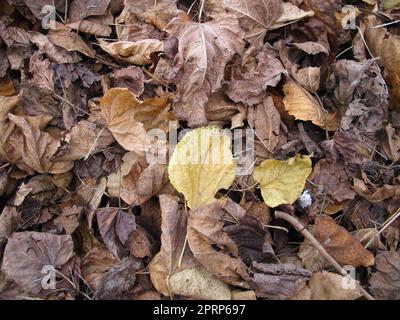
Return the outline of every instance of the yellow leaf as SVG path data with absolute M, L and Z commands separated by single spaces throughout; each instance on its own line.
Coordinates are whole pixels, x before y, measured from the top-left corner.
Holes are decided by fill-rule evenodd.
M 289 80 L 284 86 L 285 97 L 283 101 L 284 102 L 284 106 L 288 113 L 296 118 L 297 120 L 310 121 L 314 124 L 322 128 L 325 128 L 331 131 L 334 131 L 338 128 L 335 114 L 330 114 L 321 108 L 317 101 L 304 89 L 300 86 L 293 80 Z
M 264 161 L 261 165 L 255 168 L 253 176 L 255 180 L 260 184 L 263 198 L 267 205 L 273 208 L 283 204 L 293 204 L 299 197 L 304 189 L 306 178 L 310 175 L 312 168 L 311 160 L 309 156 L 302 157 L 299 154 L 295 157 L 291 158 L 286 161 L 273 160 L 273 159 Z
M 236 163 L 233 158 L 230 147 L 230 142 L 229 137 L 221 133 L 218 128 L 212 127 L 206 127 L 193 130 L 185 135 L 185 137 L 179 142 L 174 151 L 168 168 L 169 178 L 173 186 L 185 196 L 189 208 L 194 209 L 214 201 L 214 197 L 218 190 L 230 187 L 235 178 Z

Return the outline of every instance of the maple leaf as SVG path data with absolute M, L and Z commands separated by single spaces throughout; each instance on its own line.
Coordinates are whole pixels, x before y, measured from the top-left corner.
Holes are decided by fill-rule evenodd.
M 209 96 L 221 88 L 221 83 L 224 77 L 224 70 L 227 63 L 235 53 L 241 54 L 244 44 L 242 37 L 242 33 L 236 19 L 227 16 L 216 21 L 212 21 L 204 23 L 200 23 L 189 21 L 186 15 L 182 14 L 172 20 L 165 30 L 179 39 L 179 52 L 175 60 L 175 64 L 174 68 L 180 70 L 180 79 L 177 85 L 177 96 L 174 107 L 174 111 L 179 119 L 186 120 L 190 127 L 204 125 L 207 121 L 205 113 L 205 106 L 209 99 Z

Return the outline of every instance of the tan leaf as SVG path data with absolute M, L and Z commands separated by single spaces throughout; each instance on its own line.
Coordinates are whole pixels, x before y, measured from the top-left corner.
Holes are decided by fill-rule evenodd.
M 55 161 L 54 157 L 60 146 L 60 140 L 54 137 L 49 133 L 45 132 L 44 129 L 53 118 L 48 116 L 26 117 L 22 117 L 9 114 L 8 118 L 20 128 L 24 137 L 24 143 L 22 147 L 22 153 L 23 161 L 30 167 L 40 173 L 50 173 L 57 174 L 69 171 L 73 166 L 73 162 L 65 161 Z
M 82 60 L 77 52 L 69 52 L 66 50 L 53 44 L 46 35 L 36 32 L 30 32 L 30 38 L 31 42 L 38 46 L 40 53 L 44 53 L 48 56 L 50 60 L 60 64 L 65 63 L 76 63 Z
M 100 39 L 98 41 L 101 48 L 115 58 L 125 61 L 132 64 L 141 65 L 147 65 L 152 63 L 152 54 L 164 51 L 164 43 L 156 39 L 147 39 L 134 42 L 130 41 L 107 42 L 107 41 Z
M 330 114 L 324 110 L 314 98 L 293 80 L 288 80 L 284 87 L 285 98 L 283 100 L 285 108 L 290 115 L 294 116 L 297 120 L 310 121 L 316 125 L 322 128 L 326 128 L 327 130 L 334 131 L 337 129 L 336 114 Z
M 363 247 L 361 243 L 343 227 L 338 225 L 331 217 L 325 215 L 321 215 L 316 218 L 314 228 L 314 235 L 316 238 L 333 258 L 341 265 L 350 265 L 356 267 L 362 266 L 367 267 L 374 264 L 374 255 Z
M 321 72 L 320 67 L 305 67 L 307 68 L 302 68 L 296 72 L 296 78 L 297 80 L 300 84 L 301 85 L 308 90 L 313 93 L 317 93 L 320 87 L 320 82 Z
M 97 152 L 102 149 L 104 149 L 110 145 L 115 141 L 110 131 L 106 129 L 102 129 L 98 127 L 93 123 L 85 120 L 81 120 L 80 122 L 73 127 L 71 131 L 66 136 L 65 141 L 68 142 L 68 148 L 57 157 L 58 160 L 69 161 L 75 161 L 93 154 Z
M 95 50 L 82 39 L 78 34 L 74 32 L 70 29 L 62 25 L 58 28 L 49 30 L 48 37 L 53 44 L 63 48 L 68 51 L 77 51 L 89 57 L 93 58 L 96 54 Z
M 208 272 L 219 279 L 229 284 L 245 288 L 248 288 L 248 283 L 249 277 L 246 266 L 238 256 L 239 252 L 237 247 L 234 242 L 223 229 L 224 225 L 224 217 L 227 212 L 223 210 L 220 202 L 216 201 L 210 204 L 205 205 L 191 212 L 189 217 L 188 226 L 188 242 L 194 256 Z M 214 246 L 218 246 L 221 250 L 217 251 Z
M 100 102 L 101 109 L 106 120 L 108 128 L 112 133 L 118 142 L 128 151 L 134 151 L 141 155 L 144 155 L 150 145 L 143 124 L 134 119 L 136 110 L 142 103 L 126 88 L 115 88 L 106 92 Z
M 99 247 L 95 247 L 90 251 L 82 258 L 81 267 L 82 276 L 92 289 L 96 290 L 104 277 L 108 271 L 112 269 L 117 263 L 117 261 L 106 247 L 103 246 Z
M 344 277 L 340 275 L 329 272 L 322 271 L 324 272 L 319 272 L 313 275 L 309 282 L 307 286 L 300 291 L 297 295 L 292 298 L 294 300 L 354 300 L 361 297 L 361 294 L 358 288 L 356 281 L 349 277 Z
M 174 112 L 179 119 L 186 120 L 190 127 L 204 125 L 207 121 L 204 109 L 210 95 L 221 88 L 225 66 L 235 53 L 241 53 L 244 46 L 239 25 L 236 19 L 230 17 L 226 17 L 217 21 L 212 21 L 204 23 L 200 23 L 189 21 L 187 15 L 180 15 L 172 20 L 165 31 L 178 38 L 179 42 L 178 55 L 175 59 L 175 68 L 179 70 L 180 80 L 177 85 L 177 96 L 174 107 Z

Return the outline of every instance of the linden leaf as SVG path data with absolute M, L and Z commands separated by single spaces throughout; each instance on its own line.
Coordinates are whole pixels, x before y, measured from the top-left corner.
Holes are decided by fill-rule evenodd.
M 283 204 L 292 204 L 300 197 L 305 185 L 306 179 L 310 174 L 312 170 L 312 166 L 310 157 L 297 155 L 296 157 L 291 158 L 286 161 L 273 160 L 273 159 L 262 162 L 261 165 L 255 168 L 253 176 L 255 180 L 260 184 L 263 198 L 267 205 L 273 208 Z
M 168 169 L 170 181 L 175 188 L 185 196 L 189 208 L 194 209 L 214 201 L 214 197 L 218 190 L 230 187 L 235 178 L 236 163 L 233 158 L 229 138 L 221 132 L 218 128 L 211 127 L 199 128 L 187 133 L 183 139 L 177 145 L 172 156 Z

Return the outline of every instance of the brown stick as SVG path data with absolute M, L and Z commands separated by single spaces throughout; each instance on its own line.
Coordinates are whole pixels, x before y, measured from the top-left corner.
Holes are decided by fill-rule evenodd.
M 343 276 L 347 276 L 347 273 L 340 265 L 325 249 L 318 241 L 306 228 L 297 218 L 283 212 L 279 211 L 275 211 L 275 218 L 282 219 L 288 222 L 299 232 L 307 239 L 311 242 L 311 243 L 329 263 Z M 375 300 L 375 298 L 371 295 L 363 288 L 361 286 L 357 281 L 358 286 L 360 291 L 365 298 L 369 300 Z

